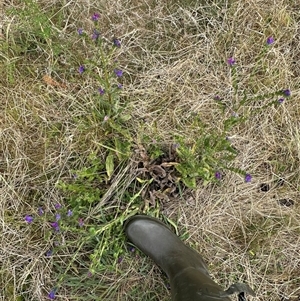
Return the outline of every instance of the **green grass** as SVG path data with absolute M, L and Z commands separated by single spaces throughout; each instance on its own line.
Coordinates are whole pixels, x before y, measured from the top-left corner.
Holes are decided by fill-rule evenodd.
M 4 15 L 0 22 L 0 99 L 2 106 L 0 118 L 1 152 L 0 168 L 1 192 L 0 220 L 2 225 L 0 256 L 0 297 L 4 300 L 47 300 L 50 291 L 56 289 L 56 300 L 171 300 L 166 277 L 152 261 L 137 250 L 132 251 L 123 231 L 123 220 L 139 212 L 158 217 L 171 226 L 185 242 L 200 252 L 208 263 L 213 278 L 225 288 L 236 281 L 244 281 L 254 288 L 260 300 L 277 300 L 283 297 L 294 299 L 299 298 L 299 206 L 297 202 L 299 194 L 299 74 L 295 65 L 299 59 L 299 20 L 296 2 L 285 0 L 275 5 L 272 1 L 244 3 L 237 1 L 167 1 L 115 1 L 107 3 L 85 4 L 79 1 L 67 2 L 25 0 L 3 5 Z M 284 89 L 290 89 L 293 94 L 281 104 L 277 103 Z M 293 205 L 287 207 L 278 203 L 282 199 L 294 200 Z M 59 232 L 51 225 L 60 213 Z M 101 33 L 96 41 L 90 38 L 95 28 Z M 260 191 L 261 183 L 271 184 L 269 191 Z M 95 11 L 101 15 L 96 23 L 90 19 Z M 266 46 L 268 36 L 276 38 L 274 44 Z M 112 44 L 114 37 L 121 41 L 120 49 Z M 117 77 L 113 69 L 123 69 L 123 76 Z M 237 62 L 231 68 L 227 63 L 230 56 Z M 33 216 L 33 223 L 25 223 L 25 215 Z M 246 173 L 252 174 L 252 182 L 245 183 Z M 80 66 L 86 67 L 82 75 L 77 71 Z M 219 181 L 214 175 L 218 170 L 222 176 Z M 100 87 L 106 91 L 102 96 L 99 92 Z M 79 35 L 77 29 L 82 28 L 84 33 Z M 43 214 L 38 214 L 39 207 L 43 209 Z

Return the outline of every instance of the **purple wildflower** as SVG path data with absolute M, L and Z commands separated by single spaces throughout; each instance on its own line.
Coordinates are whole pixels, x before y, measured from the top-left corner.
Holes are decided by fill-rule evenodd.
M 84 222 L 82 218 L 79 218 L 78 223 L 81 228 L 84 224 Z
M 217 171 L 215 174 L 215 178 L 219 180 L 220 180 L 222 176 L 221 172 Z
M 120 90 L 121 89 L 123 88 L 123 85 L 119 83 L 117 86 Z
M 109 116 L 106 115 L 106 117 L 105 115 L 103 121 L 105 122 L 109 120 Z
M 60 230 L 58 222 L 56 221 L 57 222 L 52 222 L 50 223 L 51 227 L 53 227 L 55 230 L 56 231 L 58 232 Z
M 283 94 L 288 97 L 291 95 L 291 91 L 288 89 L 286 89 L 282 91 Z
M 88 271 L 87 276 L 88 277 L 92 277 L 93 275 L 92 271 Z
M 98 90 L 99 94 L 102 95 L 105 93 L 105 89 L 102 89 L 101 86 Z
M 267 45 L 270 45 L 274 43 L 274 38 L 271 36 L 267 38 Z
M 235 63 L 235 59 L 233 57 L 229 57 L 231 58 L 228 58 L 227 63 L 231 66 L 233 66 Z
M 123 71 L 119 69 L 114 69 L 114 72 L 117 77 L 121 77 L 123 75 Z
M 54 300 L 56 296 L 55 295 L 55 289 L 53 289 L 48 295 L 49 299 Z
M 44 210 L 40 207 L 38 209 L 38 215 L 40 216 L 44 214 Z
M 97 41 L 100 35 L 100 32 L 98 30 L 94 29 L 93 32 L 92 36 L 92 40 L 93 40 Z
M 82 65 L 78 68 L 78 72 L 81 74 L 85 71 L 85 67 Z
M 135 253 L 135 248 L 131 246 L 130 247 L 129 245 L 128 250 L 133 253 L 134 251 Z
M 280 104 L 284 102 L 284 98 L 280 98 L 279 100 L 278 98 L 278 101 Z
M 116 39 L 113 39 L 113 42 L 116 47 L 120 48 L 121 47 L 121 43 L 120 40 Z
M 46 253 L 46 257 L 50 257 L 53 253 L 53 251 L 52 250 L 48 250 Z
M 31 223 L 33 222 L 33 217 L 29 215 L 26 215 L 25 217 L 25 221 L 30 224 Z
M 79 35 L 82 35 L 83 33 L 83 29 L 82 28 L 78 28 L 77 31 Z
M 57 203 L 54 205 L 55 209 L 59 209 L 63 206 L 61 204 Z
M 68 218 L 69 217 L 73 215 L 73 214 L 72 210 L 69 209 L 67 213 Z
M 54 216 L 56 217 L 56 221 L 59 221 L 61 217 L 62 216 L 58 213 Z
M 99 17 L 100 19 L 100 14 L 98 13 L 94 13 L 91 18 L 93 22 L 94 21 L 98 21 Z
M 123 261 L 123 256 L 120 256 L 117 261 L 119 264 Z
M 222 98 L 218 95 L 216 95 L 216 97 L 215 95 L 213 99 L 217 101 L 220 101 L 221 99 Z
M 253 177 L 249 174 L 246 174 L 245 177 L 245 182 L 247 183 L 251 182 L 252 178 Z

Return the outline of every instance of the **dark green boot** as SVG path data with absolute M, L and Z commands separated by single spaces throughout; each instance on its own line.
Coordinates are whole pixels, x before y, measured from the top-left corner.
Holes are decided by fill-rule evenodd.
M 125 224 L 125 232 L 130 241 L 153 260 L 166 273 L 170 280 L 171 288 L 172 301 L 230 301 L 229 295 L 235 293 L 239 293 L 239 299 L 244 300 L 243 292 L 246 292 L 254 296 L 255 295 L 251 288 L 246 284 L 238 283 L 232 285 L 226 292 L 217 284 L 212 280 L 208 272 L 207 266 L 201 256 L 195 251 L 186 245 L 163 223 L 158 219 L 142 215 L 138 215 L 129 219 Z

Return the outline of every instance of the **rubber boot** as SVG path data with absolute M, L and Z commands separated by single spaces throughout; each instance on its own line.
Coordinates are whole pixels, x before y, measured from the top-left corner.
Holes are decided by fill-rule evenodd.
M 233 284 L 226 292 L 216 283 L 210 277 L 206 264 L 200 255 L 194 250 L 187 246 L 163 223 L 158 219 L 142 215 L 136 215 L 125 222 L 125 231 L 127 236 L 132 243 L 144 253 L 150 257 L 167 275 L 170 281 L 172 301 L 227 301 L 231 300 L 228 296 L 234 293 L 240 293 L 240 300 L 245 300 L 243 294 L 244 290 L 252 295 L 255 295 L 251 288 L 245 284 L 239 283 Z

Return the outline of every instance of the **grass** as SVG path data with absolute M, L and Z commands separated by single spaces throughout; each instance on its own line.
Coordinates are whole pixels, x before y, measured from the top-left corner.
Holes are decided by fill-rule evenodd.
M 150 260 L 128 243 L 123 232 L 123 220 L 137 213 L 144 213 L 161 218 L 178 232 L 182 239 L 201 253 L 210 267 L 212 276 L 224 289 L 236 281 L 244 281 L 254 288 L 260 300 L 296 300 L 300 296 L 299 249 L 299 137 L 299 73 L 299 20 L 296 0 L 282 0 L 275 4 L 271 1 L 244 3 L 237 1 L 157 1 L 115 1 L 104 4 L 94 3 L 25 0 L 9 2 L 0 8 L 1 22 L 0 44 L 1 158 L 0 164 L 1 194 L 0 220 L 2 225 L 0 256 L 1 267 L 0 274 L 1 300 L 47 300 L 54 289 L 57 300 L 170 300 L 167 277 Z M 290 89 L 292 95 L 279 104 L 283 89 Z M 101 34 L 98 40 L 91 40 L 95 27 Z M 226 62 L 231 56 L 237 61 L 232 67 Z M 121 48 L 113 45 L 113 38 L 121 40 Z M 274 37 L 274 43 L 266 47 L 267 37 Z M 99 12 L 101 17 L 96 21 L 91 20 L 92 15 Z M 252 182 L 245 182 L 245 173 L 252 175 Z M 124 70 L 121 77 L 116 76 L 114 69 Z M 25 221 L 25 215 L 33 217 L 31 224 Z M 86 67 L 82 75 L 78 71 L 80 66 Z M 218 170 L 222 179 L 214 177 Z M 99 88 L 106 92 L 100 96 Z

